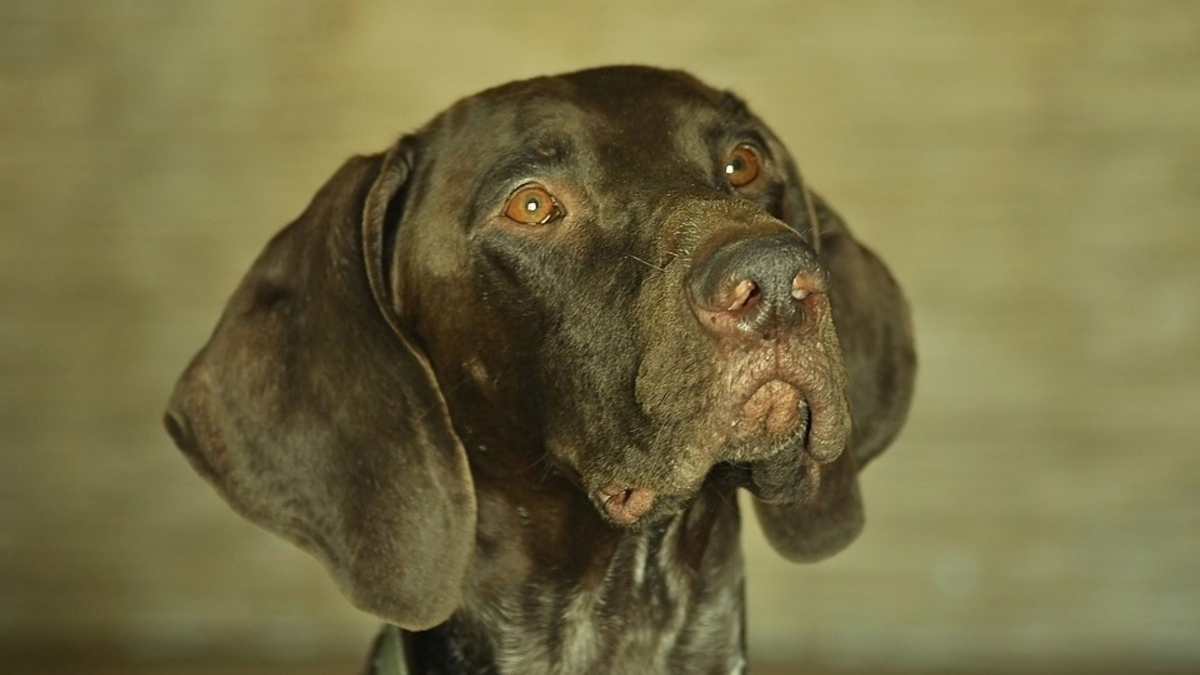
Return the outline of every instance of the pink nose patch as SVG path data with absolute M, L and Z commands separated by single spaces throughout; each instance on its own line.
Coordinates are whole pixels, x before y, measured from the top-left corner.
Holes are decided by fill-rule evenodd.
M 773 380 L 760 387 L 742 407 L 740 425 L 744 429 L 761 429 L 770 434 L 776 435 L 785 433 L 793 428 L 800 416 L 802 398 L 798 389 L 792 385 L 779 380 Z
M 655 498 L 654 491 L 645 489 L 610 486 L 599 491 L 599 495 L 610 518 L 618 524 L 629 525 L 638 521 L 653 505 Z

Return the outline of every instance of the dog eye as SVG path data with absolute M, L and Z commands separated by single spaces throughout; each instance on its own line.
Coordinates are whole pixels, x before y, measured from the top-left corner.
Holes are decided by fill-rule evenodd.
M 734 148 L 726 160 L 723 170 L 726 180 L 735 188 L 740 188 L 750 184 L 757 178 L 760 172 L 760 160 L 758 154 L 751 146 L 743 144 Z
M 519 188 L 509 199 L 503 215 L 515 222 L 526 225 L 544 225 L 560 218 L 564 213 L 555 198 L 543 186 L 531 184 Z

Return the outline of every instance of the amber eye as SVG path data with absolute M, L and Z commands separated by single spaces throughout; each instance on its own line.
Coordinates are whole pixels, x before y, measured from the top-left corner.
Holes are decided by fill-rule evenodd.
M 751 147 L 747 145 L 739 145 L 733 149 L 725 163 L 723 170 L 727 181 L 735 188 L 741 188 L 753 182 L 758 176 L 760 172 L 760 161 L 757 152 Z
M 543 186 L 531 184 L 520 188 L 510 197 L 505 210 L 504 215 L 511 220 L 524 225 L 542 225 L 547 224 L 561 217 L 563 213 L 561 208 L 555 199 Z

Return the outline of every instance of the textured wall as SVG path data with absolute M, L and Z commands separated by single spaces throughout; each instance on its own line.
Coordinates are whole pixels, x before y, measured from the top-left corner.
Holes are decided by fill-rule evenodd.
M 185 465 L 157 423 L 173 378 L 209 333 L 225 298 L 268 236 L 298 212 L 321 181 L 350 153 L 379 149 L 463 94 L 513 78 L 612 61 L 682 66 L 745 95 L 791 146 L 811 179 L 894 268 L 915 304 L 922 359 L 919 398 L 903 439 L 864 475 L 870 525 L 858 545 L 834 560 L 802 569 L 776 560 L 749 526 L 752 648 L 758 659 L 838 668 L 1014 671 L 1111 667 L 1147 670 L 1200 668 L 1200 265 L 1200 4 L 1189 2 L 778 2 L 410 3 L 375 0 L 173 2 L 9 0 L 0 5 L 0 652 L 79 649 L 138 656 L 273 654 L 315 658 L 359 653 L 373 626 L 338 597 L 314 561 L 237 519 Z

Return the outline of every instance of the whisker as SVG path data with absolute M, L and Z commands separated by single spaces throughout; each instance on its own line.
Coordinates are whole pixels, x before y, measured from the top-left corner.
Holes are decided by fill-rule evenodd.
M 821 241 L 820 222 L 816 211 L 812 194 L 807 181 L 797 168 L 797 175 L 802 193 L 806 210 L 810 224 L 810 229 L 812 236 L 812 245 L 814 250 L 819 256 L 821 247 Z
M 417 422 L 423 421 L 431 414 L 438 410 L 440 406 L 436 404 L 431 406 L 426 406 L 417 413 L 415 417 Z M 442 398 L 447 398 L 449 394 L 459 389 L 468 383 L 468 379 L 464 378 L 454 385 L 443 391 Z
M 657 270 L 661 272 L 665 272 L 665 269 L 648 262 L 632 254 L 626 254 L 626 257 L 631 258 L 653 269 Z
M 780 219 L 780 223 L 788 230 L 802 239 L 804 238 L 800 231 L 795 228 L 785 221 L 781 220 Z

